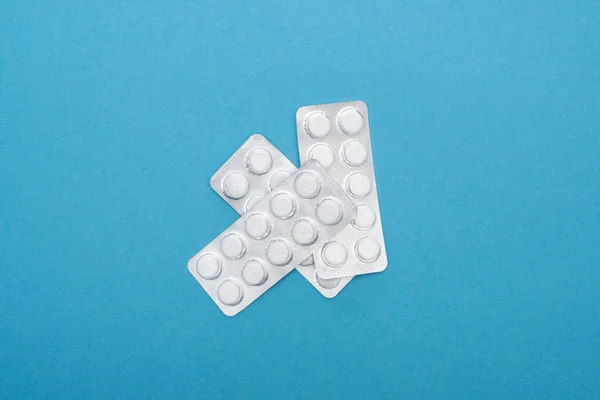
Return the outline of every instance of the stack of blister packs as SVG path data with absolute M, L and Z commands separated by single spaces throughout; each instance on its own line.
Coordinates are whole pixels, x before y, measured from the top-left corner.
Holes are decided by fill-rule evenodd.
M 261 135 L 252 135 L 211 178 L 211 186 L 224 200 L 240 214 L 240 218 L 188 261 L 188 270 L 227 316 L 235 316 L 295 268 L 318 291 L 327 298 L 335 297 L 355 275 L 379 272 L 387 267 L 387 259 L 380 216 L 373 162 L 367 105 L 360 101 L 301 107 L 296 114 L 297 135 L 301 166 L 298 170 L 283 154 Z

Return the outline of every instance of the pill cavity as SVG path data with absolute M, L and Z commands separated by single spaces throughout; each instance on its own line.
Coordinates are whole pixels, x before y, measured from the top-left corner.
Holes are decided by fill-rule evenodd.
M 238 259 L 244 255 L 246 249 L 244 239 L 240 234 L 236 233 L 230 233 L 223 237 L 220 243 L 220 247 L 221 251 L 226 258 L 231 259 Z
M 284 239 L 275 239 L 269 243 L 266 250 L 267 258 L 273 265 L 279 266 L 283 266 L 287 265 L 291 261 L 292 255 L 291 247 L 288 241 Z
M 363 164 L 367 160 L 368 156 L 368 152 L 366 146 L 362 143 L 356 140 L 352 140 L 344 144 L 342 152 L 344 161 L 350 166 L 357 167 Z
M 245 205 L 245 210 L 246 212 L 252 209 L 264 196 L 263 194 L 255 194 L 251 196 L 250 196 L 246 202 Z
M 322 164 L 324 168 L 329 168 L 333 163 L 335 161 L 335 157 L 332 148 L 325 144 L 319 144 L 312 147 L 308 154 L 308 160 L 315 160 Z
M 304 267 L 313 266 L 314 264 L 314 259 L 313 255 L 308 256 L 306 259 L 301 262 L 300 261 L 300 265 Z
M 339 242 L 334 241 L 328 243 L 323 247 L 322 254 L 323 260 L 330 266 L 336 268 L 341 266 L 346 261 L 348 256 L 346 247 Z
M 352 220 L 352 225 L 356 228 L 360 230 L 367 230 L 371 228 L 375 224 L 376 220 L 376 214 L 374 210 L 369 206 L 365 204 L 357 205 L 357 214 L 353 221 Z
M 221 303 L 230 306 L 234 306 L 240 303 L 243 297 L 243 293 L 241 288 L 238 283 L 230 279 L 226 279 L 218 286 L 217 291 L 217 297 Z
M 307 116 L 305 123 L 305 129 L 309 135 L 315 138 L 321 138 L 326 136 L 330 132 L 331 124 L 329 118 L 322 112 L 318 111 L 312 113 Z
M 340 111 L 337 118 L 338 124 L 342 131 L 349 135 L 353 135 L 358 133 L 362 129 L 364 122 L 363 117 L 357 109 L 353 107 L 348 107 Z
M 269 189 L 272 191 L 284 181 L 291 175 L 290 173 L 286 171 L 280 170 L 281 171 L 276 171 L 271 177 L 269 181 Z
M 372 189 L 372 183 L 370 178 L 360 171 L 351 175 L 347 180 L 346 185 L 346 189 L 349 194 L 353 197 L 359 199 L 366 197 L 370 193 Z
M 254 149 L 248 154 L 246 162 L 247 162 L 247 168 L 252 172 L 258 175 L 266 174 L 272 167 L 273 163 L 273 159 L 271 155 L 267 150 L 263 149 Z
M 241 173 L 237 172 L 233 172 L 226 175 L 223 181 L 222 189 L 224 194 L 229 198 L 236 200 L 241 198 L 245 196 L 248 192 L 249 188 L 249 182 L 246 176 Z
M 301 197 L 306 199 L 310 199 L 316 197 L 320 190 L 321 185 L 320 180 L 315 174 L 309 172 L 305 172 L 297 175 L 294 184 L 294 189 L 297 194 Z
M 274 216 L 280 219 L 287 219 L 294 215 L 296 208 L 296 202 L 294 198 L 288 193 L 279 193 L 271 198 L 270 207 L 271 211 Z
M 314 222 L 308 219 L 298 219 L 294 224 L 292 228 L 291 234 L 294 241 L 299 244 L 304 246 L 313 244 L 317 238 L 317 230 L 316 226 Z
M 253 213 L 247 217 L 244 227 L 246 232 L 250 238 L 258 240 L 267 237 L 271 229 L 271 224 L 270 220 L 268 216 L 262 213 Z
M 202 278 L 208 280 L 214 279 L 220 275 L 222 267 L 220 259 L 216 256 L 212 254 L 205 254 L 198 258 L 195 265 L 196 273 Z
M 321 201 L 317 206 L 317 217 L 322 224 L 329 225 L 334 225 L 338 223 L 341 219 L 343 215 L 342 207 L 336 199 L 328 198 Z
M 243 264 L 241 272 L 242 278 L 248 285 L 257 286 L 263 284 L 267 280 L 268 276 L 267 268 L 265 264 L 260 260 L 256 259 L 252 259 Z
M 321 278 L 315 270 L 315 276 L 316 280 L 319 285 L 320 286 L 326 289 L 332 289 L 336 287 L 340 284 L 341 280 L 341 278 Z
M 378 259 L 381 252 L 381 247 L 378 241 L 371 237 L 366 237 L 359 240 L 356 245 L 355 249 L 358 257 L 361 261 L 369 263 L 373 262 Z

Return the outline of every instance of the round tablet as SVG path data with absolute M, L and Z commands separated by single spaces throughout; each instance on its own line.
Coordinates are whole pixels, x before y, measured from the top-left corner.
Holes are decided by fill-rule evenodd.
M 297 175 L 294 184 L 294 189 L 297 194 L 301 197 L 306 199 L 310 199 L 315 197 L 319 193 L 321 185 L 318 177 L 312 173 L 308 172 L 304 172 Z
M 266 280 L 268 276 L 266 265 L 261 261 L 257 259 L 251 259 L 245 263 L 242 267 L 241 274 L 244 281 L 249 285 L 253 286 L 257 286 L 263 284 Z
M 290 176 L 290 173 L 286 171 L 280 170 L 281 171 L 276 171 L 271 177 L 269 181 L 269 186 L 270 190 L 273 190 L 278 186 L 286 179 Z
M 316 160 L 324 166 L 322 167 L 328 168 L 332 165 L 335 160 L 334 154 L 332 150 L 328 145 L 324 144 L 319 144 L 312 147 L 308 154 L 308 160 Z
M 246 160 L 247 168 L 252 172 L 258 175 L 266 174 L 271 168 L 273 163 L 273 159 L 271 155 L 267 150 L 263 149 L 253 149 L 248 155 Z
M 363 204 L 356 206 L 357 210 L 357 214 L 352 223 L 354 227 L 360 230 L 367 230 L 371 228 L 375 224 L 376 218 L 376 214 L 374 210 L 370 206 Z
M 293 240 L 297 243 L 304 246 L 313 244 L 316 240 L 318 235 L 317 229 L 313 221 L 306 219 L 298 219 L 294 224 L 292 228 L 291 233 Z
M 244 255 L 246 249 L 245 243 L 243 238 L 240 234 L 236 233 L 229 233 L 222 238 L 220 244 L 220 248 L 225 257 L 229 259 L 238 259 Z
M 243 293 L 241 287 L 234 281 L 230 279 L 226 279 L 218 286 L 217 291 L 217 296 L 220 302 L 226 305 L 230 306 L 234 306 L 240 303 L 243 297 Z
M 198 258 L 196 262 L 195 268 L 198 275 L 202 278 L 208 280 L 214 279 L 220 275 L 222 267 L 221 262 L 218 257 L 212 254 L 205 254 Z
M 341 278 L 329 278 L 331 279 L 322 278 L 315 272 L 315 277 L 319 286 L 320 286 L 326 289 L 332 289 L 339 285 L 341 281 Z
M 342 209 L 338 201 L 331 198 L 326 198 L 320 202 L 317 206 L 316 214 L 320 222 L 326 225 L 334 225 L 338 223 L 341 219 L 343 215 Z
M 265 238 L 270 233 L 271 227 L 271 223 L 269 217 L 262 213 L 253 213 L 246 218 L 244 227 L 246 232 L 250 238 L 258 240 Z
M 353 135 L 359 132 L 363 126 L 364 121 L 362 116 L 356 108 L 352 107 L 348 107 L 340 111 L 338 115 L 338 124 L 343 131 L 348 134 Z
M 266 252 L 268 260 L 274 265 L 279 266 L 283 266 L 288 265 L 292 258 L 292 253 L 290 244 L 284 239 L 276 239 L 271 241 L 267 247 Z
M 345 246 L 338 242 L 334 241 L 326 244 L 323 248 L 322 252 L 322 256 L 324 260 L 329 266 L 334 267 L 340 267 L 346 261 L 347 257 L 347 251 Z
M 314 264 L 314 259 L 313 255 L 308 256 L 306 259 L 301 262 L 300 261 L 300 265 L 304 267 L 313 266 Z
M 343 145 L 343 158 L 346 163 L 351 166 L 360 166 L 366 161 L 368 156 L 368 152 L 366 146 L 360 142 L 356 140 L 352 140 Z
M 371 179 L 362 172 L 358 172 L 351 175 L 347 180 L 346 184 L 346 188 L 348 193 L 355 198 L 363 198 L 367 196 L 371 192 L 372 186 Z
M 309 135 L 315 138 L 321 138 L 325 136 L 329 133 L 331 127 L 331 123 L 328 117 L 323 113 L 318 111 L 312 113 L 307 116 L 305 123 L 305 129 Z
M 369 263 L 373 262 L 378 259 L 381 252 L 381 248 L 379 243 L 374 238 L 370 237 L 366 237 L 361 239 L 357 242 L 355 250 L 358 257 L 361 261 Z
M 259 194 L 255 194 L 251 196 L 250 196 L 246 202 L 245 205 L 245 211 L 248 211 L 252 209 L 264 196 L 265 195 Z
M 245 175 L 241 173 L 237 172 L 232 172 L 225 176 L 223 181 L 222 188 L 224 193 L 228 198 L 235 199 L 239 199 L 243 197 L 248 193 L 249 187 L 249 182 Z
M 296 208 L 296 203 L 294 197 L 287 193 L 278 193 L 271 199 L 270 206 L 271 211 L 276 218 L 283 219 L 287 219 L 291 217 L 295 212 Z

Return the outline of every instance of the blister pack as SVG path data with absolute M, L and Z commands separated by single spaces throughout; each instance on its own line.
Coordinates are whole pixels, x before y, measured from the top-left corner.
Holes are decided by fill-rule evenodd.
M 319 276 L 329 279 L 383 271 L 387 266 L 387 259 L 379 208 L 371 145 L 367 104 L 361 101 L 344 102 L 301 107 L 297 112 L 296 119 L 298 142 L 301 164 L 317 159 L 344 189 L 356 204 L 358 213 L 356 218 L 331 241 L 325 244 L 322 250 L 314 254 L 315 264 Z
M 250 137 L 219 169 L 210 180 L 211 187 L 230 205 L 240 214 L 251 211 L 253 206 L 267 194 L 273 190 L 285 179 L 295 172 L 296 168 L 280 151 L 261 135 L 255 134 Z M 317 275 L 313 257 L 310 256 L 295 267 L 301 274 L 319 293 L 328 298 L 335 297 L 348 283 L 353 277 L 324 279 Z
M 326 170 L 317 161 L 310 161 L 297 170 L 253 206 L 251 211 L 242 216 L 208 245 L 189 260 L 187 268 L 226 316 L 233 316 L 245 308 L 291 271 L 296 266 L 351 222 L 356 216 L 356 208 L 352 201 Z M 240 193 L 237 187 L 235 193 Z

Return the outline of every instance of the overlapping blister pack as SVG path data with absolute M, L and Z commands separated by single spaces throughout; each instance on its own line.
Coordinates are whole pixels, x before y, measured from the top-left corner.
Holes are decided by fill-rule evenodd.
M 387 261 L 376 188 L 367 109 L 363 101 L 301 107 L 297 113 L 297 134 L 302 167 L 298 169 L 274 146 L 260 134 L 252 135 L 223 165 L 210 179 L 212 189 L 240 214 L 240 218 L 188 261 L 188 269 L 225 315 L 232 316 L 244 309 L 295 268 L 319 293 L 328 298 L 335 297 L 355 275 L 382 271 L 387 265 Z
M 234 315 L 246 307 L 276 283 L 355 218 L 356 208 L 350 199 L 319 163 L 314 161 L 305 164 L 254 205 L 250 211 L 242 216 L 188 262 L 189 270 L 226 315 Z
M 315 254 L 315 264 L 319 275 L 325 278 L 336 278 L 383 271 L 387 266 L 387 257 L 382 228 L 371 145 L 367 105 L 361 101 L 346 102 L 302 107 L 298 110 L 296 118 L 299 151 L 301 164 L 311 160 L 317 160 L 326 168 L 357 204 L 358 217 L 319 252 Z
M 212 177 L 210 183 L 212 188 L 229 204 L 240 214 L 247 212 L 266 195 L 277 187 L 297 169 L 280 151 L 261 135 L 255 134 L 248 139 Z M 353 277 L 348 277 L 328 279 L 321 278 L 316 272 L 312 255 L 295 267 L 311 285 L 325 297 L 331 298 L 337 295 Z M 305 182 L 310 184 L 309 179 Z

